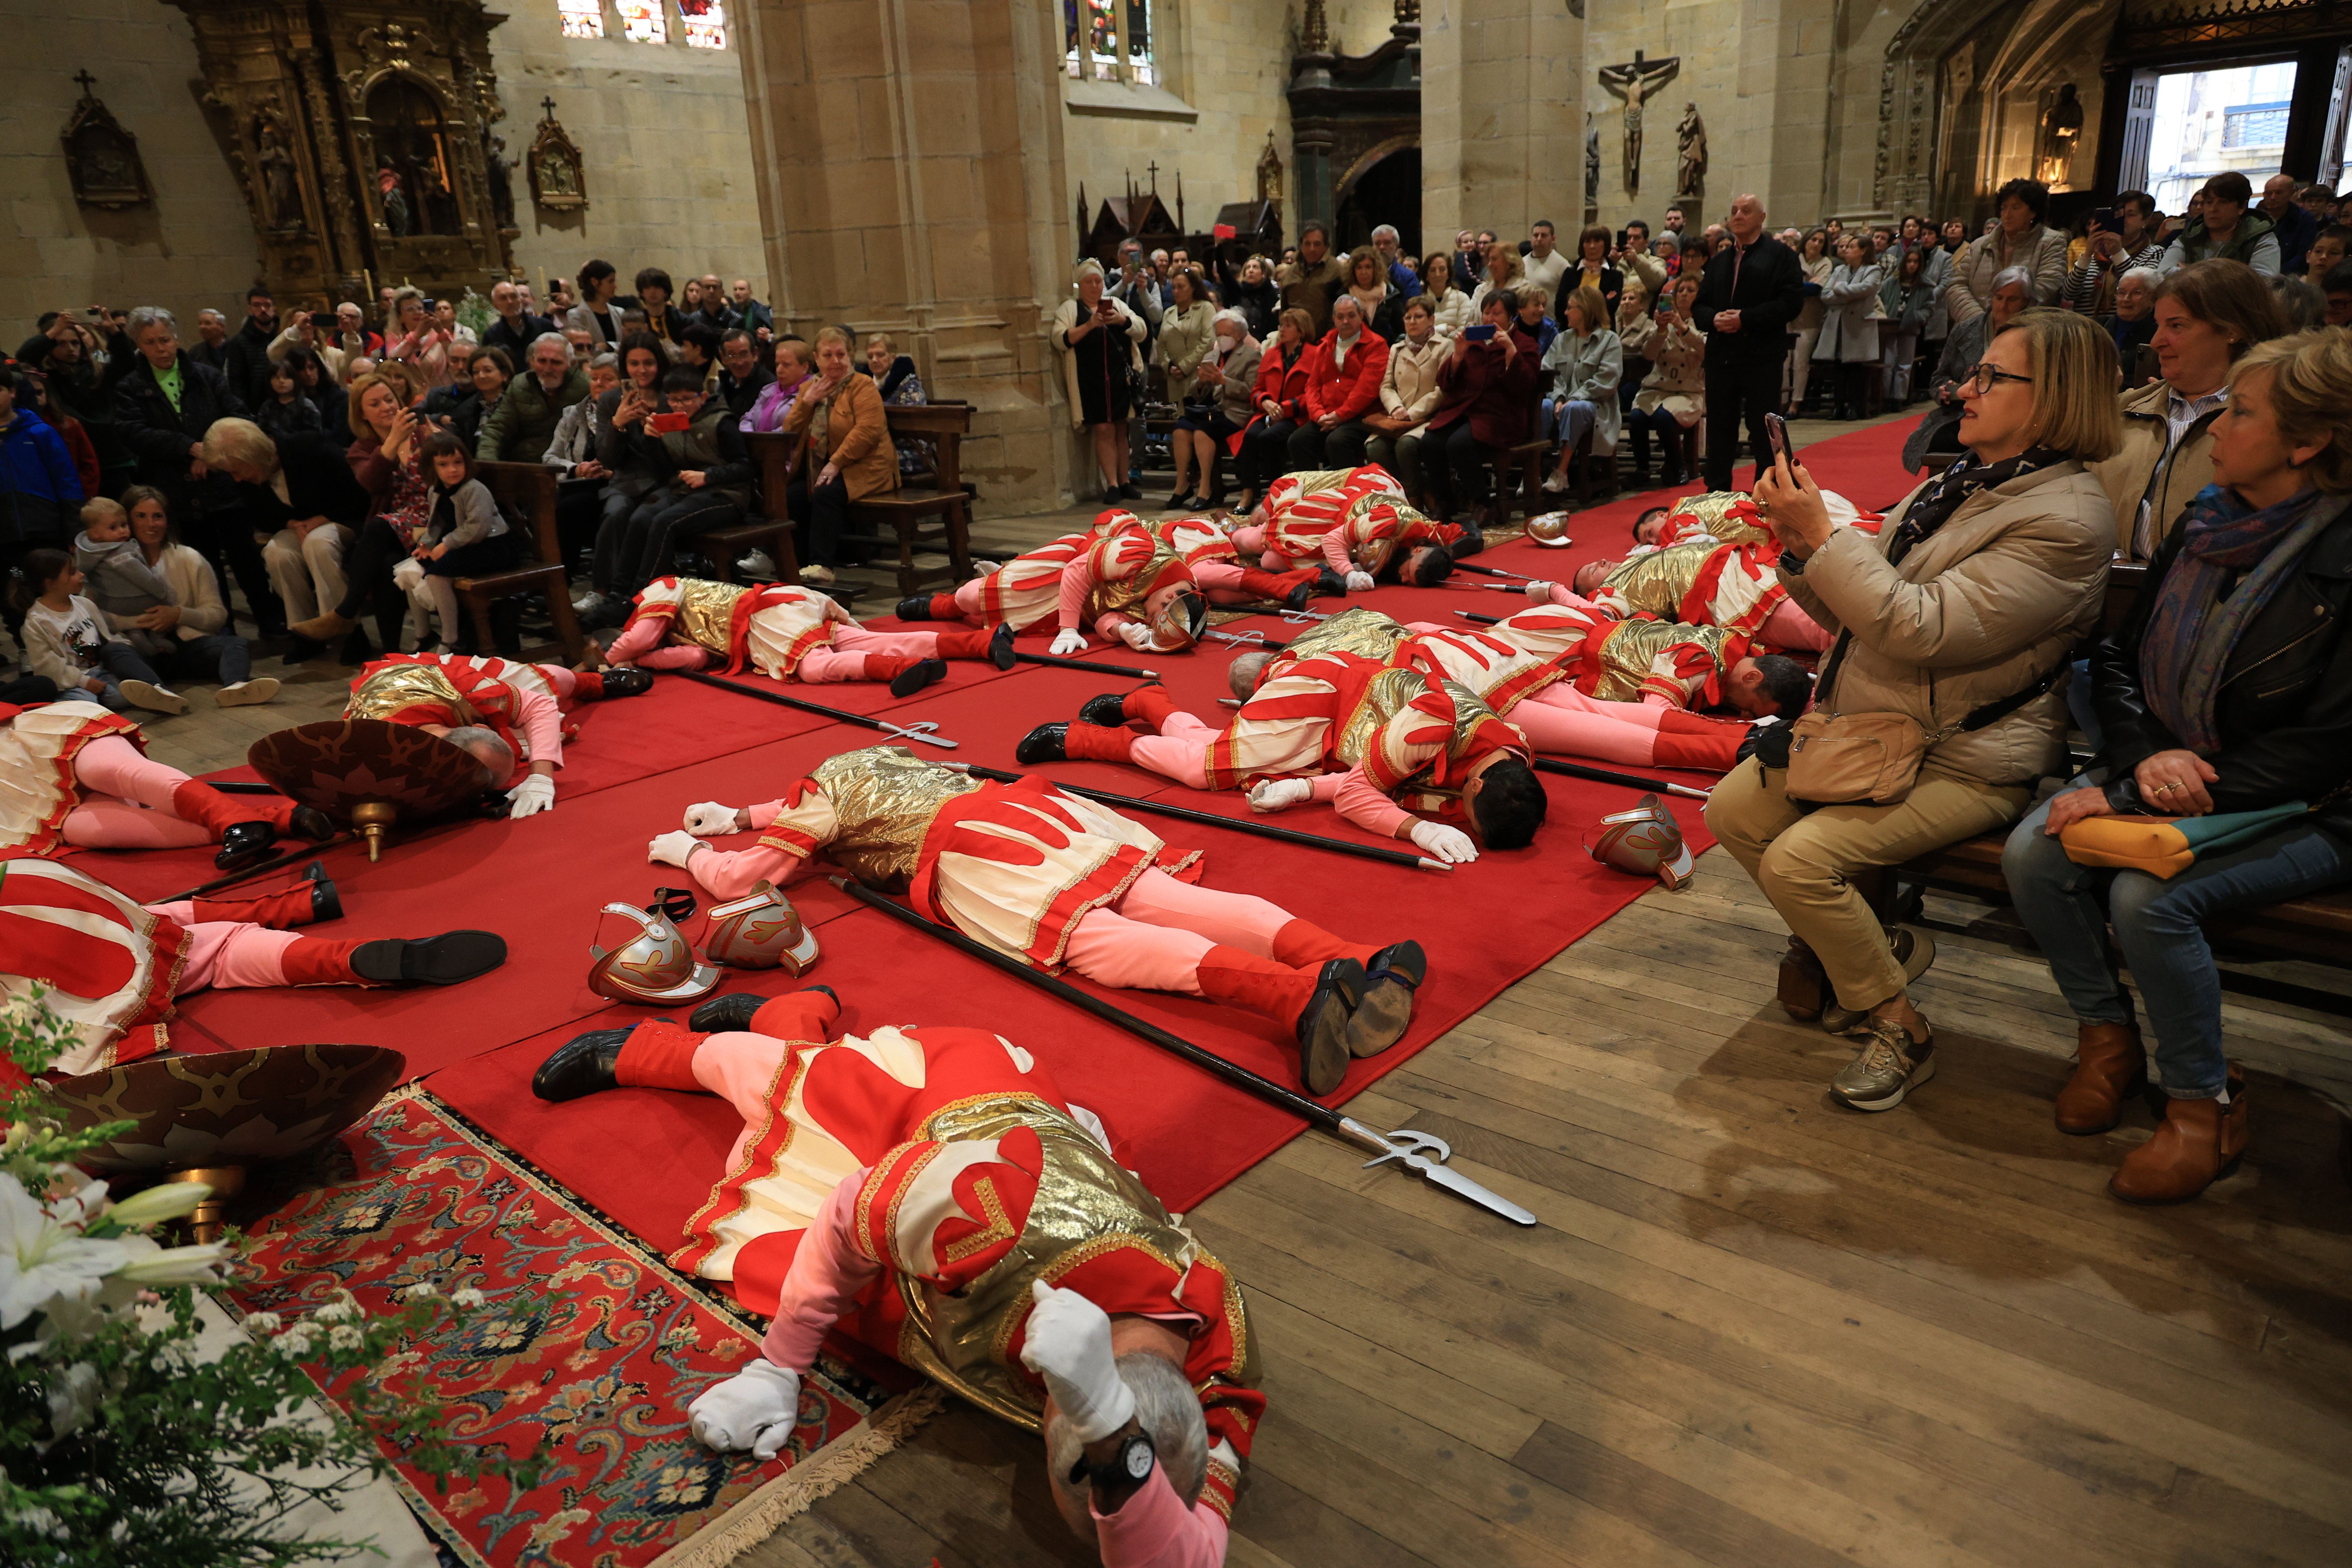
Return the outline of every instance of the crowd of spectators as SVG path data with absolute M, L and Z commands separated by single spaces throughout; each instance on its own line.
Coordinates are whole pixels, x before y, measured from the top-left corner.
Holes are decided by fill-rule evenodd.
M 522 280 L 496 282 L 482 310 L 412 287 L 385 288 L 373 303 L 284 310 L 266 288 L 249 290 L 237 311 L 201 310 L 188 330 L 163 308 L 47 312 L 0 372 L 0 573 L 11 577 L 5 624 L 28 664 L 115 703 L 184 708 L 170 682 L 211 678 L 229 702 L 265 700 L 276 683 L 249 679 L 253 640 L 273 644 L 290 663 L 336 649 L 346 663 L 404 648 L 478 651 L 457 613 L 455 579 L 494 574 L 515 562 L 530 537 L 476 473 L 477 464 L 540 463 L 556 472 L 562 557 L 583 580 L 575 605 L 589 626 L 619 623 L 636 592 L 755 503 L 748 433 L 810 433 L 813 457 L 793 488 L 806 580 L 831 582 L 847 506 L 930 464 L 928 446 L 891 438 L 882 409 L 926 401 L 915 362 L 877 333 L 858 351 L 845 329 L 825 328 L 813 343 L 778 328 L 749 281 L 638 270 L 626 295 L 613 264 L 594 259 L 542 302 Z M 66 591 L 58 558 L 89 583 Z

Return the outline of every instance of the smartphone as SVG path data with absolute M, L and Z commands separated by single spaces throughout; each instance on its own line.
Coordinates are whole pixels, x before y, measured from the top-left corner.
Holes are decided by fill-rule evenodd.
M 2108 231 L 2120 231 L 2114 207 L 2102 207 L 2094 210 L 2090 216 L 2089 222 L 2093 228 Z
M 647 429 L 651 434 L 663 435 L 684 432 L 688 429 L 692 422 L 688 416 L 683 414 L 665 412 L 650 415 L 646 421 Z
M 1485 342 L 1494 340 L 1496 330 L 1493 325 L 1481 323 L 1465 329 L 1464 332 L 1465 341 L 1472 342 Z
M 1768 442 L 1776 458 L 1786 458 L 1792 468 L 1797 464 L 1785 417 L 1779 414 L 1768 412 L 1764 416 L 1765 431 Z

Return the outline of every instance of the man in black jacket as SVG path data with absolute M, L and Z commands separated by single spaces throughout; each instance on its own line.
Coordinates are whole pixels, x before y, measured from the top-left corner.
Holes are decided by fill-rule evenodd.
M 223 345 L 221 367 L 235 395 L 249 405 L 257 405 L 265 399 L 271 362 L 267 350 L 279 331 L 272 297 L 267 289 L 257 286 L 247 296 L 247 321 Z
M 1707 335 L 1705 356 L 1707 431 L 1705 478 L 1710 490 L 1732 489 L 1739 427 L 1744 418 L 1759 465 L 1770 461 L 1763 416 L 1777 409 L 1783 365 L 1790 346 L 1790 327 L 1803 307 L 1803 271 L 1796 252 L 1765 232 L 1767 212 L 1753 194 L 1738 196 L 1729 216 L 1730 240 L 1707 261 L 1693 312 L 1694 322 Z
M 186 541 L 212 563 L 225 584 L 234 574 L 264 639 L 282 636 L 286 624 L 281 604 L 270 586 L 262 555 L 237 489 L 226 475 L 212 470 L 202 458 L 205 434 L 220 418 L 247 416 L 247 407 L 223 373 L 197 362 L 179 346 L 176 318 L 160 307 L 141 307 L 131 313 L 126 331 L 140 359 L 117 383 L 114 405 L 116 435 L 136 461 L 136 480 L 162 489 Z
M 481 347 L 503 349 L 517 367 L 530 363 L 530 346 L 537 337 L 557 331 L 554 321 L 533 314 L 522 306 L 518 288 L 509 280 L 494 284 L 489 300 L 498 318 L 483 330 L 479 340 Z

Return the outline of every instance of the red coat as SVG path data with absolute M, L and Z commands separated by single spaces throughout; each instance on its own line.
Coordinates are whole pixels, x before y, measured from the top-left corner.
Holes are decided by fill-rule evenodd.
M 1337 363 L 1337 330 L 1328 332 L 1314 349 L 1312 370 L 1304 400 L 1307 417 L 1314 420 L 1333 414 L 1342 422 L 1353 420 L 1376 406 L 1388 359 L 1388 342 L 1368 327 L 1361 330 L 1356 344 L 1346 356 L 1344 366 Z
M 1444 390 L 1439 408 L 1428 422 L 1431 431 L 1446 430 L 1466 416 L 1478 445 L 1493 447 L 1508 447 L 1528 438 L 1534 400 L 1540 377 L 1538 354 L 1532 338 L 1514 329 L 1514 340 L 1518 352 L 1507 369 L 1501 353 L 1473 342 L 1459 355 L 1449 353 L 1440 367 L 1440 384 Z
M 1269 344 L 1261 360 L 1259 374 L 1253 393 L 1253 408 L 1255 412 L 1252 424 L 1264 417 L 1263 401 L 1273 398 L 1282 405 L 1281 418 L 1299 419 L 1318 354 L 1314 344 L 1305 344 L 1295 361 L 1286 364 L 1277 343 Z

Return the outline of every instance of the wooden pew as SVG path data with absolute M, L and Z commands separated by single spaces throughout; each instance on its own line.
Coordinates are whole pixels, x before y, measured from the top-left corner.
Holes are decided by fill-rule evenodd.
M 952 586 L 971 575 L 969 535 L 971 496 L 960 476 L 960 443 L 971 428 L 972 407 L 965 403 L 937 403 L 929 405 L 888 406 L 886 410 L 892 437 L 917 437 L 932 441 L 937 453 L 929 481 L 851 503 L 843 542 L 896 552 L 898 589 L 901 596 L 912 596 L 939 583 Z M 946 555 L 947 565 L 918 570 L 913 560 L 919 547 Z
M 511 524 L 519 522 L 524 534 L 525 556 L 510 570 L 485 576 L 456 578 L 454 586 L 468 609 L 478 648 L 487 654 L 495 648 L 489 607 L 497 598 L 542 593 L 568 662 L 576 664 L 583 658 L 584 641 L 573 611 L 555 521 L 559 474 L 541 464 L 498 461 L 476 464 L 475 473 L 489 489 Z

